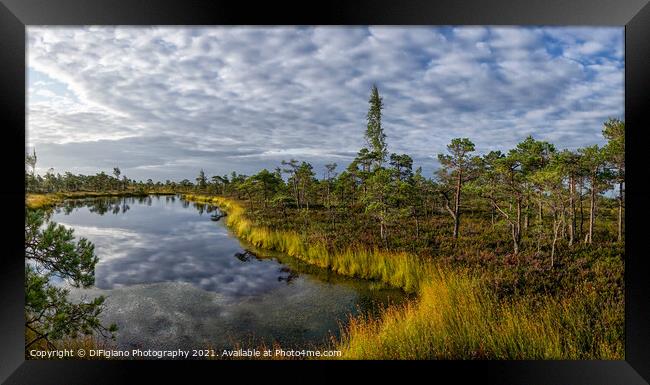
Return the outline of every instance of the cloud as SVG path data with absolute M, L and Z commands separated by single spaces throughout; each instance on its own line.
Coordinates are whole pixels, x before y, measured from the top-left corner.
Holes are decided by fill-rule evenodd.
M 144 179 L 191 178 L 202 167 L 215 175 L 235 171 L 251 173 L 263 167 L 273 168 L 289 156 L 312 162 L 317 168 L 333 160 L 343 167 L 362 145 L 369 89 L 374 82 L 379 86 L 385 104 L 384 119 L 390 151 L 411 154 L 429 174 L 436 165 L 432 159 L 453 137 L 470 136 L 479 151 L 512 147 L 528 133 L 545 140 L 563 140 L 557 146 L 573 148 L 603 141 L 600 133 L 603 120 L 611 116 L 623 117 L 623 28 L 416 27 L 120 27 L 28 27 L 28 62 L 30 78 L 28 93 L 28 145 L 37 147 L 40 171 L 53 166 L 57 171 L 90 172 L 119 165 L 127 176 Z

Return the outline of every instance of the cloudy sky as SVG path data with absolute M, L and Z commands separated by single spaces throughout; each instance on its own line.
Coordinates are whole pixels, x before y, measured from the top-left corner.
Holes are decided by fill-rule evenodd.
M 202 167 L 209 176 L 235 171 L 250 174 L 262 168 L 274 169 L 284 158 L 311 161 L 320 175 L 324 163 L 337 162 L 342 170 L 362 146 L 370 86 L 377 83 L 385 105 L 383 123 L 391 152 L 409 153 L 429 177 L 437 165 L 436 156 L 453 137 L 470 137 L 480 153 L 495 149 L 507 150 L 528 135 L 555 143 L 560 149 L 605 143 L 601 135 L 602 122 L 609 117 L 624 118 L 624 28 L 414 27 L 173 27 L 92 27 L 86 28 L 28 27 L 27 79 L 27 150 L 37 149 L 39 174 L 53 167 L 56 171 L 89 174 L 119 166 L 127 177 L 144 180 L 193 179 Z

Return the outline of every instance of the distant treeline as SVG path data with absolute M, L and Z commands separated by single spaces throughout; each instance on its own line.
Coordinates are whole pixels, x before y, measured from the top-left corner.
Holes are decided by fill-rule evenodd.
M 345 170 L 338 172 L 336 163 L 326 164 L 319 176 L 310 163 L 293 159 L 285 161 L 271 171 L 264 169 L 252 176 L 238 174 L 207 176 L 202 169 L 193 182 L 187 179 L 177 182 L 135 181 L 122 175 L 119 168 L 114 168 L 112 176 L 102 172 L 95 175 L 54 174 L 51 170 L 43 176 L 35 174 L 36 153 L 27 156 L 26 182 L 28 192 L 93 191 L 115 190 L 192 192 L 225 195 L 248 200 L 251 209 L 286 211 L 291 208 L 306 212 L 315 208 L 322 209 L 335 221 L 342 216 L 348 220 L 361 216 L 375 220 L 380 241 L 386 244 L 389 230 L 408 222 L 418 234 L 420 223 L 435 215 L 444 214 L 451 218 L 453 239 L 462 234 L 462 217 L 468 212 L 489 216 L 492 226 L 498 223 L 507 225 L 513 254 L 518 254 L 524 236 L 534 237 L 537 248 L 549 245 L 553 256 L 557 241 L 592 243 L 600 206 L 617 206 L 613 238 L 623 241 L 624 189 L 624 121 L 610 119 L 604 123 L 602 132 L 607 141 L 605 146 L 592 145 L 574 151 L 557 149 L 553 144 L 528 137 L 511 150 L 504 152 L 496 150 L 480 156 L 475 154 L 475 144 L 468 138 L 455 138 L 447 146 L 447 154 L 437 154 L 441 166 L 432 179 L 425 177 L 420 167 L 413 171 L 413 159 L 407 154 L 389 153 L 382 123 L 383 102 L 376 87 L 372 87 L 365 136 L 367 144 Z M 617 192 L 616 203 L 602 194 L 613 189 Z
M 111 176 L 103 171 L 93 175 L 74 174 L 66 171 L 63 175 L 59 173 L 54 173 L 54 169 L 49 169 L 43 176 L 35 173 L 35 169 L 37 158 L 35 150 L 31 155 L 26 155 L 26 163 L 28 170 L 25 176 L 27 193 L 84 192 L 127 191 L 138 191 L 142 192 L 159 190 L 164 191 L 168 191 L 180 188 L 190 189 L 193 185 L 189 180 L 184 180 L 179 183 L 168 180 L 164 183 L 160 182 L 153 182 L 151 178 L 145 182 L 127 178 L 118 167 L 114 168 Z

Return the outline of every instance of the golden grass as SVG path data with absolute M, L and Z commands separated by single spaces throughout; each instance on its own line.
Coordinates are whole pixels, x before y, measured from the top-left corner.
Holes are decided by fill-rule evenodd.
M 26 206 L 31 209 L 38 209 L 45 208 L 53 206 L 58 203 L 63 199 L 54 194 L 26 194 Z
M 348 276 L 377 280 L 418 294 L 417 298 L 401 305 L 390 306 L 375 318 L 363 315 L 351 318 L 336 346 L 343 354 L 342 359 L 622 359 L 624 355 L 622 332 L 622 309 L 604 307 L 596 293 L 585 293 L 581 296 L 561 299 L 546 297 L 536 306 L 528 298 L 510 302 L 499 301 L 478 277 L 467 272 L 438 267 L 431 263 L 426 264 L 413 255 L 352 247 L 341 251 L 330 251 L 322 244 L 308 245 L 297 232 L 275 230 L 258 226 L 246 217 L 243 206 L 229 198 L 186 194 L 185 199 L 216 205 L 228 213 L 226 223 L 236 235 L 258 247 L 279 251 L 304 261 Z
M 175 193 L 168 191 L 158 191 L 142 192 L 127 190 L 125 191 L 110 191 L 96 192 L 88 191 L 66 192 L 48 193 L 42 194 L 30 193 L 26 194 L 26 207 L 30 209 L 43 209 L 48 208 L 60 203 L 65 199 L 79 199 L 88 198 L 109 197 L 132 196 L 138 196 L 151 194 L 156 195 L 170 195 Z
M 294 231 L 282 231 L 256 225 L 246 217 L 245 210 L 242 205 L 232 199 L 221 197 L 188 194 L 183 197 L 188 200 L 216 205 L 223 211 L 227 213 L 226 224 L 238 237 L 260 248 L 278 251 L 311 264 L 331 270 L 342 275 L 359 278 L 380 281 L 391 286 L 402 289 L 408 292 L 416 292 L 424 272 L 424 264 L 414 255 L 402 252 L 398 253 L 384 251 L 377 249 L 368 250 L 358 246 L 351 246 L 344 250 L 330 250 L 322 243 L 310 244 Z
M 431 273 L 421 287 L 418 299 L 399 306 L 391 306 L 378 318 L 352 317 L 338 345 L 345 359 L 622 359 L 624 355 L 623 340 L 619 335 L 605 333 L 610 320 L 605 318 L 615 315 L 616 309 L 594 320 L 593 306 L 598 306 L 597 299 L 591 292 L 583 297 L 560 300 L 546 298 L 543 304 L 534 308 L 529 302 L 500 302 L 475 278 L 466 273 L 432 268 Z

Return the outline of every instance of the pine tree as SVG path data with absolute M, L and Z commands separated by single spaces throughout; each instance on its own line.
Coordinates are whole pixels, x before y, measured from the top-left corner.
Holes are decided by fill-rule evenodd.
M 442 183 L 440 192 L 445 199 L 445 207 L 454 220 L 453 238 L 458 238 L 459 233 L 460 219 L 461 193 L 463 184 L 470 176 L 473 166 L 473 161 L 469 154 L 475 150 L 474 144 L 467 138 L 454 138 L 447 147 L 448 151 L 451 155 L 437 154 L 442 167 L 438 173 L 439 178 Z M 452 210 L 449 204 L 451 199 L 449 190 L 453 190 L 454 201 Z
M 381 120 L 383 105 L 383 101 L 379 94 L 377 87 L 373 84 L 369 101 L 370 106 L 367 116 L 367 127 L 365 137 L 371 152 L 375 165 L 375 169 L 381 168 L 386 159 L 388 154 L 386 142 L 386 136 L 384 133 Z
M 56 342 L 66 337 L 75 337 L 79 334 L 91 335 L 95 332 L 107 337 L 113 337 L 117 328 L 114 324 L 107 326 L 101 324 L 99 316 L 104 306 L 105 297 L 101 296 L 88 301 L 72 302 L 67 298 L 69 290 L 52 284 L 51 277 L 56 276 L 68 282 L 71 286 L 87 288 L 93 285 L 95 280 L 95 265 L 99 261 L 94 252 L 94 245 L 84 238 L 75 241 L 74 231 L 51 221 L 45 225 L 45 213 L 39 210 L 26 210 L 25 233 L 25 301 L 26 325 L 28 337 L 25 342 L 25 350 L 43 344 L 50 349 L 57 349 Z
M 604 149 L 608 161 L 615 170 L 615 181 L 618 185 L 618 242 L 622 241 L 623 237 L 624 182 L 625 180 L 625 123 L 617 119 L 610 119 L 604 123 L 603 136 L 609 141 Z

